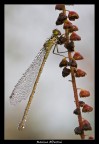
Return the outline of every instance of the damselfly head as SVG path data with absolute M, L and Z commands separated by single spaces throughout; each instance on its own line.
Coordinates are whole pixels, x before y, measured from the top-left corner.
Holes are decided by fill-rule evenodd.
M 53 32 L 53 36 L 57 36 L 62 34 L 61 33 L 58 29 L 54 29 Z

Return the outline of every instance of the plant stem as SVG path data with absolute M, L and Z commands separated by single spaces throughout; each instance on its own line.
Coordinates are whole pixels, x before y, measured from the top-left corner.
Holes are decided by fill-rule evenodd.
M 72 83 L 74 94 L 75 101 L 76 105 L 77 106 L 75 107 L 80 109 L 78 96 L 77 90 L 75 77 L 74 74 L 74 70 L 71 66 L 70 70 L 71 68 L 71 73 Z M 78 120 L 80 128 L 82 129 L 82 117 L 81 110 L 80 110 L 80 114 L 78 116 Z M 84 131 L 82 131 L 84 132 L 80 135 L 82 140 L 83 139 L 85 138 Z M 69 59 L 71 59 L 71 52 L 68 52 Z
M 78 116 L 78 120 L 80 128 L 81 130 L 82 128 L 82 116 L 79 103 L 78 95 L 77 90 L 75 77 L 74 72 L 74 68 L 72 67 L 70 67 L 71 71 L 71 79 L 73 80 L 71 80 L 73 88 L 75 101 L 76 105 L 76 108 L 79 108 L 80 112 L 80 114 Z M 69 42 L 69 33 L 68 29 L 65 29 L 65 35 L 67 40 L 66 41 L 67 45 Z M 71 52 L 68 52 L 69 62 L 72 58 L 72 56 Z M 85 139 L 84 130 L 81 135 L 80 134 L 81 139 Z M 66 13 L 66 7 L 64 11 L 63 9 L 63 13 L 67 14 Z

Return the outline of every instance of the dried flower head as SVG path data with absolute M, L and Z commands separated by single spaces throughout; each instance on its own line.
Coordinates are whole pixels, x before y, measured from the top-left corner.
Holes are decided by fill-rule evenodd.
M 82 108 L 85 104 L 85 102 L 81 101 L 79 101 L 80 108 L 81 106 Z
M 74 59 L 76 60 L 80 60 L 84 59 L 82 55 L 78 52 L 75 52 L 73 56 Z
M 73 111 L 74 114 L 79 115 L 80 115 L 80 110 L 81 109 L 77 108 Z
M 67 62 L 66 58 L 63 58 L 59 65 L 59 67 L 69 66 L 68 65 L 68 60 Z
M 80 69 L 77 69 L 75 73 L 75 77 L 84 77 L 86 74 L 87 73 Z
M 67 20 L 64 22 L 63 29 L 71 29 L 72 27 L 72 23 L 69 21 Z
M 79 15 L 74 11 L 69 11 L 69 12 L 68 16 L 69 20 L 74 21 L 74 20 L 79 18 Z
M 90 96 L 90 92 L 86 90 L 81 90 L 79 94 L 80 97 L 89 97 Z
M 80 135 L 84 132 L 82 131 L 84 130 L 80 129 L 80 127 L 76 127 L 74 130 L 75 134 Z
M 82 109 L 82 112 L 89 112 L 93 111 L 93 107 L 89 106 L 90 105 L 85 104 Z
M 82 124 L 84 125 L 85 124 L 91 124 L 88 122 L 89 121 L 83 118 Z
M 65 5 L 63 4 L 56 4 L 55 9 L 56 10 L 64 10 L 65 9 Z
M 59 14 L 58 19 L 57 17 L 56 25 L 60 25 L 64 23 L 64 22 L 67 18 L 67 17 L 63 12 Z
M 70 37 L 70 40 L 74 41 L 78 41 L 81 40 L 81 37 L 74 32 L 73 32 Z
M 93 136 L 89 136 L 89 140 L 93 140 L 95 138 Z
M 62 72 L 62 76 L 65 77 L 69 75 L 71 71 L 71 70 L 65 67 L 64 67 Z
M 72 26 L 69 30 L 70 34 L 71 33 L 75 31 L 78 31 L 78 27 L 76 25 L 72 25 Z
M 61 25 L 65 22 L 62 21 L 59 21 L 57 18 L 56 23 L 56 25 Z
M 82 123 L 83 127 L 82 125 L 82 130 L 88 131 L 86 130 L 92 130 L 92 128 L 90 124 L 87 120 L 83 120 Z

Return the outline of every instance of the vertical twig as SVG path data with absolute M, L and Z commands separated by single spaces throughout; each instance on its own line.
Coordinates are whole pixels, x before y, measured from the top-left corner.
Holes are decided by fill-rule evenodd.
M 71 72 L 71 77 L 72 81 L 71 79 L 73 88 L 74 95 L 76 106 L 76 108 L 79 108 L 80 112 L 80 114 L 78 116 L 78 120 L 80 128 L 81 130 L 82 128 L 82 116 L 79 104 L 79 102 L 77 90 L 75 77 L 74 72 L 74 68 L 70 66 Z M 68 45 L 69 41 L 69 33 L 68 29 L 65 29 L 66 42 Z M 72 58 L 72 56 L 71 52 L 68 52 L 68 54 L 69 62 Z M 84 130 L 80 136 L 81 136 L 81 139 L 85 139 Z M 63 12 L 66 16 L 66 6 L 65 9 L 64 8 Z

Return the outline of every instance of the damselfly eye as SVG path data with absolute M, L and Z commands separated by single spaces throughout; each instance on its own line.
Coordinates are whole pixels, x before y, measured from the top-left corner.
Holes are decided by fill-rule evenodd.
M 61 35 L 61 33 L 58 29 L 54 29 L 53 31 L 53 35 L 56 36 Z

